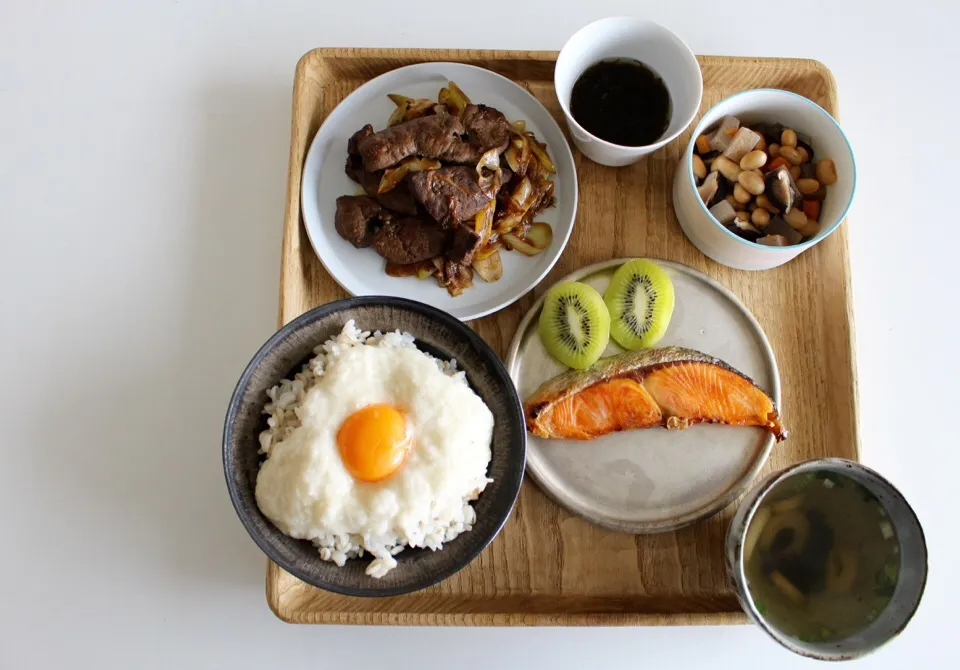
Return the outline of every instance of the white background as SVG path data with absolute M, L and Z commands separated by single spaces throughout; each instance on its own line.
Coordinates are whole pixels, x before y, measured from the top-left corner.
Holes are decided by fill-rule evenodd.
M 293 73 L 299 55 L 316 46 L 406 46 L 553 49 L 589 20 L 621 12 L 646 16 L 673 28 L 700 54 L 815 57 L 833 69 L 840 87 L 841 119 L 857 154 L 861 185 L 850 216 L 864 459 L 900 486 L 926 525 L 932 571 L 923 605 L 905 634 L 857 668 L 956 667 L 958 583 L 957 457 L 960 216 L 958 212 L 960 13 L 956 2 L 718 2 L 513 0 L 488 11 L 476 3 L 303 0 L 299 2 L 61 2 L 0 0 L 0 421 L 0 668 L 296 668 L 348 664 L 427 668 L 709 667 L 786 668 L 813 665 L 782 650 L 753 627 L 628 629 L 430 629 L 295 627 L 276 621 L 264 602 L 264 558 L 235 519 L 223 483 L 219 447 L 223 411 L 235 381 L 251 354 L 274 329 Z

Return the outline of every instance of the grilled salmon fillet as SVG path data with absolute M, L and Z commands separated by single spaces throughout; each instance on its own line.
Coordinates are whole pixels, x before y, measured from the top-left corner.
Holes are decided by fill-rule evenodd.
M 773 400 L 749 378 L 720 360 L 694 350 L 678 347 L 667 347 L 636 351 L 602 359 L 586 370 L 570 370 L 542 384 L 524 404 L 527 430 L 538 437 L 588 440 L 616 431 L 663 426 L 670 429 L 679 429 L 703 422 L 766 428 L 780 441 L 788 437 Z

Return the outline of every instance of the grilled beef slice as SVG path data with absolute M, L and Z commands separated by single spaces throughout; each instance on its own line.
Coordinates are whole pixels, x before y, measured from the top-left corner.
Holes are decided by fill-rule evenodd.
M 466 132 L 458 118 L 446 112 L 410 120 L 358 140 L 357 147 L 366 170 L 375 171 L 387 168 L 410 156 L 418 155 L 454 163 L 469 163 L 476 154 L 475 149 L 460 138 Z
M 375 199 L 368 196 L 340 196 L 336 202 L 335 227 L 340 236 L 358 248 L 369 247 L 373 241 L 374 235 L 379 226 L 393 218 Z
M 348 154 L 345 169 L 346 174 L 360 185 L 366 194 L 375 198 L 384 207 L 399 214 L 412 215 L 417 214 L 417 204 L 405 183 L 401 183 L 391 190 L 381 194 L 377 193 L 384 171 L 371 172 L 364 169 L 362 159 L 357 149 L 357 144 L 359 140 L 374 134 L 372 126 L 367 124 L 353 135 L 348 142 Z
M 503 114 L 494 108 L 472 104 L 467 106 L 462 120 L 442 110 L 436 114 L 407 121 L 373 134 L 365 133 L 363 137 L 356 137 L 356 148 L 361 157 L 364 168 L 371 172 L 387 168 L 408 157 L 416 155 L 456 164 L 475 164 L 483 153 L 495 147 L 500 153 L 507 148 L 510 137 L 510 126 Z
M 469 225 L 461 224 L 455 228 L 451 238 L 450 245 L 445 255 L 448 260 L 465 265 L 472 265 L 474 255 L 480 244 L 480 237 Z
M 477 157 L 490 149 L 497 148 L 499 154 L 507 149 L 510 138 L 510 125 L 504 115 L 497 109 L 483 105 L 470 104 L 466 108 L 463 115 L 462 122 L 467 134 L 466 139 L 477 152 Z
M 444 224 L 453 224 L 473 217 L 493 199 L 497 182 L 481 184 L 476 169 L 465 166 L 452 166 L 429 171 L 414 173 L 407 177 L 412 194 L 424 207 L 429 215 L 437 221 Z
M 373 246 L 378 253 L 389 262 L 401 264 L 417 263 L 439 255 L 442 251 L 447 239 L 446 231 L 437 223 L 423 218 L 408 217 L 387 223 L 376 234 L 373 239 Z

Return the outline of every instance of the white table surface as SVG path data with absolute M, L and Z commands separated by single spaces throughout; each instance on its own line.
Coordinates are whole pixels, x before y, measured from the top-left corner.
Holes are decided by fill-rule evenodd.
M 953 511 L 957 481 L 957 364 L 960 222 L 956 206 L 960 140 L 956 75 L 960 57 L 957 2 L 700 3 L 620 1 L 514 1 L 485 29 L 481 11 L 463 3 L 353 2 L 61 2 L 0 0 L 0 415 L 6 432 L 0 442 L 0 668 L 310 668 L 342 663 L 420 668 L 809 667 L 812 662 L 790 656 L 753 627 L 582 629 L 423 629 L 289 626 L 274 619 L 264 600 L 264 559 L 233 514 L 223 483 L 219 441 L 226 401 L 247 359 L 274 329 L 293 73 L 298 56 L 315 46 L 398 46 L 554 49 L 582 24 L 605 15 L 637 13 L 677 30 L 699 54 L 814 57 L 828 64 L 838 79 L 843 122 L 857 154 L 861 188 L 850 216 L 864 459 L 899 484 L 926 526 L 932 569 L 924 602 L 907 632 L 858 668 L 957 667 L 958 525 Z

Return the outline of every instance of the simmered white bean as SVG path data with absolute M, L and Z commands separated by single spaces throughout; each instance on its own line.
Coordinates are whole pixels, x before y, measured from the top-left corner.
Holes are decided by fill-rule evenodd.
M 694 176 L 698 179 L 704 179 L 707 173 L 707 169 L 705 164 L 699 155 L 694 154 L 692 158 L 692 168 Z
M 753 150 L 743 156 L 740 161 L 740 168 L 743 170 L 755 170 L 760 168 L 766 163 L 767 157 L 766 153 L 761 150 Z
M 799 191 L 804 195 L 813 195 L 820 187 L 820 183 L 815 179 L 807 178 L 796 179 L 796 184 Z
M 745 190 L 754 195 L 759 195 L 763 193 L 765 189 L 764 177 L 757 171 L 751 170 L 749 171 L 741 171 L 738 177 L 738 182 Z
M 791 146 L 782 146 L 780 150 L 780 155 L 787 159 L 792 165 L 800 165 L 803 161 L 802 156 L 796 148 Z
M 815 169 L 817 180 L 823 185 L 828 186 L 836 183 L 837 179 L 836 167 L 834 161 L 831 159 L 822 159 L 817 162 Z
M 729 159 L 723 156 L 718 156 L 714 161 L 711 167 L 711 171 L 718 171 L 726 178 L 732 182 L 736 182 L 741 172 L 740 167 L 735 163 Z
M 785 214 L 784 213 L 784 218 L 791 227 L 798 230 L 806 226 L 807 222 L 807 215 L 800 209 L 795 207 Z

